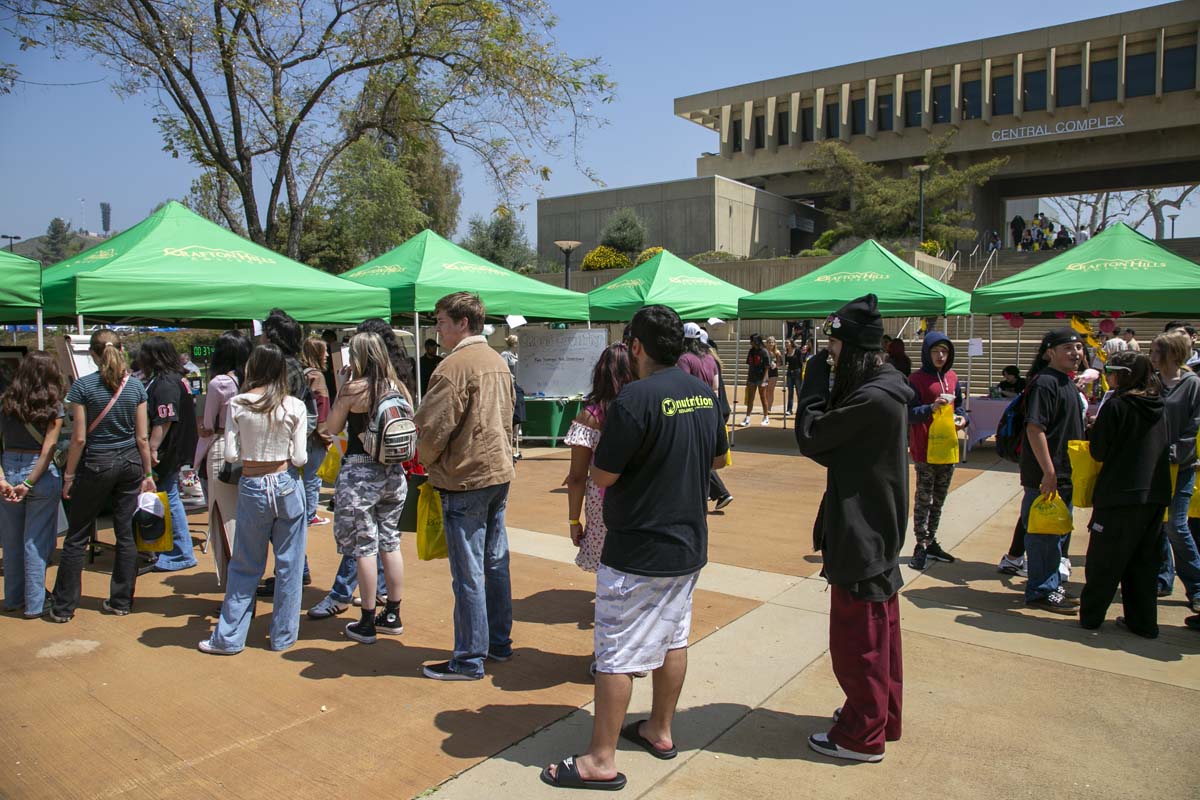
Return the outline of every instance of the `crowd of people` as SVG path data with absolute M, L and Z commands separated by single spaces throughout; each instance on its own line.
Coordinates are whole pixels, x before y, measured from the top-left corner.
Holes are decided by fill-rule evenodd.
M 68 386 L 54 358 L 38 350 L 26 356 L 0 402 L 5 610 L 68 624 L 79 608 L 82 563 L 99 515 L 110 507 L 116 546 L 104 612 L 127 616 L 135 605 L 139 535 L 156 510 L 144 497 L 163 491 L 173 539 L 154 564 L 159 571 L 181 571 L 197 564 L 178 488 L 181 465 L 198 464 L 210 510 L 209 535 L 223 600 L 214 630 L 197 647 L 206 654 L 233 656 L 243 651 L 259 597 L 271 596 L 270 648 L 284 651 L 298 640 L 303 586 L 312 582 L 306 556 L 309 529 L 321 525 L 319 465 L 339 436 L 346 440 L 333 492 L 333 538 L 341 561 L 331 589 L 306 615 L 317 621 L 345 614 L 359 594 L 360 616 L 344 625 L 347 638 L 365 645 L 401 632 L 404 571 L 399 532 L 413 477 L 422 473 L 439 494 L 454 597 L 453 648 L 447 660 L 423 665 L 424 676 L 441 681 L 479 681 L 487 663 L 511 660 L 513 607 L 505 513 L 514 474 L 517 337 L 498 353 L 482 334 L 486 311 L 478 296 L 458 291 L 436 303 L 436 334 L 418 365 L 405 353 L 386 320 L 365 320 L 348 341 L 349 363 L 337 375 L 331 370 L 330 337 L 309 337 L 284 310 L 272 310 L 256 343 L 237 331 L 225 331 L 215 344 L 204 412 L 198 421 L 176 351 L 162 336 L 145 340 L 132 369 L 116 332 L 97 330 L 88 346 L 97 370 Z M 708 515 L 734 499 L 718 472 L 730 462 L 727 430 L 732 417 L 719 354 L 704 329 L 660 305 L 637 312 L 621 340 L 606 347 L 593 367 L 590 391 L 565 440 L 572 452 L 566 478 L 568 527 L 580 568 L 596 575 L 593 659 L 596 710 L 589 748 L 543 769 L 541 780 L 559 787 L 619 789 L 626 781 L 615 764 L 621 737 L 663 760 L 676 756 L 671 723 L 686 674 L 693 592 L 707 559 Z M 876 762 L 901 735 L 903 670 L 898 596 L 911 501 L 914 569 L 955 561 L 937 539 L 958 456 L 957 434 L 967 423 L 951 339 L 928 332 L 915 370 L 898 339 L 886 341 L 875 295 L 865 295 L 824 321 L 828 347 L 810 356 L 807 341 L 751 338 L 746 425 L 755 395 L 769 416 L 779 369 L 785 370 L 787 413 L 795 412 L 798 451 L 826 469 L 826 487 L 812 531 L 830 593 L 830 650 L 834 672 L 847 697 L 827 729 L 809 737 L 810 748 L 832 758 Z M 999 387 L 1019 411 L 1021 509 L 1012 544 L 998 568 L 1025 577 L 1025 602 L 1098 628 L 1119 587 L 1125 614 L 1116 621 L 1139 636 L 1157 636 L 1157 602 L 1180 577 L 1193 612 L 1186 625 L 1200 631 L 1200 553 L 1188 511 L 1196 475 L 1200 396 L 1194 328 L 1172 321 L 1143 354 L 1130 328 L 1101 363 L 1111 389 L 1093 410 L 1079 382 L 1088 365 L 1080 335 L 1070 327 L 1048 331 L 1027 374 L 1007 367 Z M 1100 468 L 1093 494 L 1085 586 L 1079 598 L 1068 593 L 1070 533 L 1034 530 L 1032 509 L 1058 497 L 1069 513 L 1074 496 L 1070 442 L 1084 442 Z M 654 676 L 650 717 L 625 723 L 634 677 Z M 52 593 L 44 585 L 56 538 L 59 498 L 68 500 L 68 525 Z M 68 413 L 73 421 L 68 449 L 55 447 Z M 417 369 L 424 395 L 414 401 Z
M 1075 235 L 1064 225 L 1060 224 L 1056 226 L 1043 212 L 1037 212 L 1034 216 L 1031 224 L 1027 224 L 1024 218 L 1019 214 L 1015 215 L 1009 224 L 1013 248 L 1021 251 L 1032 252 L 1047 250 L 1064 250 L 1089 239 L 1087 230 L 1081 228 Z M 992 231 L 988 241 L 987 251 L 1000 250 L 1002 243 L 998 231 Z M 1103 223 L 1097 230 L 1097 234 L 1104 229 Z

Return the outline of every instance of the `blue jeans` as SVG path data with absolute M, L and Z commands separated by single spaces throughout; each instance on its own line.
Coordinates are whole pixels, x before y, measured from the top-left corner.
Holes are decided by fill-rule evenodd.
M 358 559 L 351 555 L 343 555 L 330 592 L 333 598 L 340 603 L 350 603 L 357 588 L 358 582 L 357 565 Z M 383 561 L 380 557 L 377 561 L 377 592 L 386 591 L 386 582 L 384 576 Z
M 512 602 L 505 514 L 509 485 L 505 483 L 477 490 L 441 493 L 445 530 L 455 603 L 454 616 L 454 653 L 449 666 L 454 671 L 473 676 L 483 675 L 483 660 L 489 652 L 502 656 L 511 654 Z
M 1195 466 L 1180 469 L 1177 477 L 1176 490 L 1169 507 L 1169 521 L 1163 525 L 1166 535 L 1163 542 L 1161 567 L 1158 576 L 1158 587 L 1160 591 L 1171 591 L 1176 573 L 1183 584 L 1189 602 L 1200 595 L 1200 554 L 1194 534 L 1189 525 L 1187 514 L 1194 488 Z
M 216 629 L 211 638 L 212 645 L 222 650 L 239 651 L 244 647 L 251 619 L 257 585 L 265 572 L 268 546 L 274 551 L 275 578 L 270 636 L 272 650 L 285 650 L 294 644 L 298 635 L 302 588 L 302 563 L 304 558 L 307 530 L 302 486 L 291 473 L 285 472 L 261 477 L 244 477 L 240 480 L 236 533 L 228 571 L 225 597 Z
M 317 440 L 318 444 L 313 444 L 311 439 L 308 448 L 308 459 L 303 470 L 303 481 L 305 494 L 307 519 L 311 519 L 316 516 L 319 503 L 319 496 L 323 481 L 316 475 L 325 457 L 328 447 Z
M 41 477 L 20 503 L 0 501 L 0 544 L 4 552 L 4 610 L 15 610 L 23 606 L 27 617 L 40 616 L 44 607 L 47 565 L 56 543 L 62 481 L 52 461 Z M 4 452 L 2 464 L 7 481 L 14 486 L 27 479 L 39 457 L 32 453 Z
M 173 532 L 173 547 L 171 551 L 159 554 L 154 569 L 158 571 L 178 571 L 196 566 L 197 561 L 193 553 L 193 546 L 186 513 L 179 491 L 179 479 L 180 473 L 178 469 L 161 477 L 156 483 L 157 491 L 166 493 L 171 517 Z
M 1041 534 L 1031 534 L 1027 532 L 1025 536 L 1026 562 L 1028 577 L 1025 592 L 1026 603 L 1046 598 L 1061 586 L 1061 580 L 1059 569 L 1061 558 L 1066 557 L 1071 534 L 1060 536 Z M 1021 509 L 1021 519 L 1027 527 L 1029 511 L 1033 503 L 1041 494 L 1040 488 L 1025 486 Z M 1059 494 L 1067 506 L 1068 510 L 1072 511 L 1072 489 L 1068 487 L 1059 487 Z

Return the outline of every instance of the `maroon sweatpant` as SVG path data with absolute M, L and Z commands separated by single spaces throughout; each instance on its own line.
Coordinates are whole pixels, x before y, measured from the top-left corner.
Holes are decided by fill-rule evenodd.
M 842 747 L 861 753 L 878 754 L 884 752 L 885 741 L 896 741 L 901 737 L 902 674 L 901 640 L 898 595 L 882 602 L 856 600 L 851 592 L 835 585 L 831 587 L 830 648 L 833 670 L 846 696 L 839 720 L 829 732 L 830 740 Z

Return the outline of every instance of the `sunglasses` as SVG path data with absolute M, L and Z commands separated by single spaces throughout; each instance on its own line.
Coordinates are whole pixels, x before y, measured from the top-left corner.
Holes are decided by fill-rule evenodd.
M 1130 367 L 1119 365 L 1108 365 L 1106 364 L 1103 369 L 1107 372 L 1114 372 L 1118 371 L 1131 372 Z

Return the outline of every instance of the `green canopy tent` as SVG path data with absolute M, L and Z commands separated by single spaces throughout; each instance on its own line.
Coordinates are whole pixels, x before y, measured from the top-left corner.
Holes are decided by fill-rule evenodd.
M 42 268 L 40 263 L 8 251 L 0 250 L 0 321 L 5 322 L 25 321 L 36 318 L 38 342 L 39 349 L 43 347 L 43 316 Z
M 736 316 L 739 299 L 749 294 L 746 290 L 719 279 L 665 250 L 621 276 L 591 291 L 587 295 L 593 321 L 628 321 L 645 305 L 661 304 L 671 308 L 684 319 L 726 318 Z
M 1200 266 L 1167 250 L 1123 223 L 1116 223 L 1092 238 L 1039 265 L 973 291 L 970 311 L 989 315 L 1000 313 L 1117 311 L 1163 317 L 1191 316 L 1200 311 Z
M 197 215 L 177 202 L 169 202 L 137 225 L 44 271 L 43 290 L 48 318 L 91 317 L 110 321 L 147 320 L 221 325 L 264 318 L 271 308 L 280 307 L 302 323 L 355 324 L 368 317 L 391 318 L 387 292 L 362 286 L 299 263 L 245 239 Z
M 742 298 L 738 304 L 738 317 L 749 319 L 792 319 L 825 317 L 852 300 L 869 293 L 877 295 L 879 313 L 883 316 L 946 316 L 969 313 L 970 295 L 946 284 L 912 267 L 873 240 L 868 240 L 814 272 L 768 290 Z
M 425 230 L 385 254 L 343 274 L 345 279 L 367 286 L 388 289 L 394 315 L 413 313 L 418 352 L 420 348 L 419 314 L 432 312 L 438 300 L 454 292 L 467 291 L 479 296 L 490 315 L 501 316 L 519 315 L 532 320 L 588 321 L 588 301 L 585 295 L 550 285 L 499 266 L 445 239 L 431 230 Z M 418 370 L 418 396 L 422 389 Z

